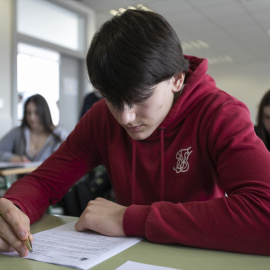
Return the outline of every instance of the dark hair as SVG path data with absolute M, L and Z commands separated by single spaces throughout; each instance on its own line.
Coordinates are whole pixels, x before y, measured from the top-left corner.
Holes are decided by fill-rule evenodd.
M 264 143 L 266 144 L 267 132 L 263 124 L 263 113 L 264 107 L 269 106 L 270 106 L 270 88 L 265 94 L 262 99 L 260 103 L 257 118 L 257 122 L 256 131 L 257 135 L 261 138 Z
M 130 106 L 134 103 L 139 103 L 145 100 L 151 96 L 155 85 L 170 78 L 180 72 L 187 72 L 188 68 L 188 61 L 184 58 L 180 42 L 175 32 L 165 18 L 158 14 L 150 11 L 146 11 L 138 10 L 128 10 L 121 15 L 114 17 L 105 23 L 94 36 L 87 55 L 87 67 L 90 80 L 92 84 L 100 93 L 119 110 L 123 109 L 124 103 Z
M 54 125 L 53 124 L 51 115 L 49 107 L 47 102 L 45 98 L 39 94 L 35 94 L 27 99 L 24 105 L 24 113 L 22 121 L 22 127 L 26 127 L 30 128 L 28 121 L 27 123 L 26 111 L 27 105 L 31 102 L 35 104 L 37 111 L 37 113 L 40 119 L 41 123 L 45 130 L 51 134 L 53 134 L 56 138 L 60 140 L 60 138 L 56 135 L 53 132 Z

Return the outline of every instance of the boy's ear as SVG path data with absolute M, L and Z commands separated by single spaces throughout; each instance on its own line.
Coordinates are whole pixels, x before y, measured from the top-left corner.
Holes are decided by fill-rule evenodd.
M 174 76 L 173 76 L 172 80 L 173 78 L 173 92 L 179 92 L 181 89 L 184 82 L 185 74 L 181 72 L 180 72 Z

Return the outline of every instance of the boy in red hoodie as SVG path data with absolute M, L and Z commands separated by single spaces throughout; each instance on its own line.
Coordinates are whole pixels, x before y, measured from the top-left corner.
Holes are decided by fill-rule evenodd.
M 100 164 L 104 164 L 111 180 L 117 203 L 100 198 L 90 202 L 76 224 L 76 229 L 80 231 L 88 229 L 110 236 L 141 236 L 152 242 L 163 243 L 176 243 L 198 247 L 256 254 L 270 255 L 270 155 L 263 143 L 255 134 L 247 107 L 235 98 L 217 88 L 215 82 L 207 73 L 207 60 L 183 55 L 180 43 L 175 32 L 165 19 L 156 13 L 138 10 L 128 10 L 120 16 L 116 16 L 104 24 L 94 37 L 87 56 L 87 67 L 91 83 L 104 98 L 93 106 L 81 120 L 61 147 L 34 172 L 16 182 L 0 201 L 1 214 L 0 225 L 6 233 L 0 232 L 0 250 L 7 250 L 12 246 L 22 257 L 28 254 L 22 241 L 28 237 L 32 240 L 29 224 L 39 219 L 45 212 L 49 205 L 58 202 L 74 183 L 90 170 Z

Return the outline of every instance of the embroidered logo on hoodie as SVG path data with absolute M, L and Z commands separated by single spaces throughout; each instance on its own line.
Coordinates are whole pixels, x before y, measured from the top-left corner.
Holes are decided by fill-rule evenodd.
M 174 166 L 173 168 L 176 172 L 177 173 L 184 172 L 188 171 L 189 167 L 188 159 L 190 154 L 193 152 L 189 150 L 192 148 L 190 146 L 189 148 L 183 149 L 182 149 L 176 153 L 176 157 L 177 161 L 176 168 Z

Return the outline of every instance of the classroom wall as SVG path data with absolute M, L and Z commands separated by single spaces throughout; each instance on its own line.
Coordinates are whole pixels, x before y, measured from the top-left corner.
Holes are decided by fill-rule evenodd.
M 247 105 L 250 111 L 252 123 L 256 123 L 257 112 L 259 104 L 262 98 L 266 91 L 270 89 L 270 61 L 266 61 L 264 62 L 258 62 L 240 65 L 236 66 L 232 66 L 229 64 L 221 66 L 209 66 L 209 74 L 214 78 L 216 82 L 218 87 L 239 99 Z
M 12 125 L 12 92 L 11 90 L 12 86 L 11 81 L 12 83 L 12 74 L 11 65 L 12 61 L 11 57 L 12 45 L 12 9 L 13 1 L 1 0 L 0 3 L 0 35 L 1 39 L 0 44 L 0 97 L 0 137 L 10 129 Z

